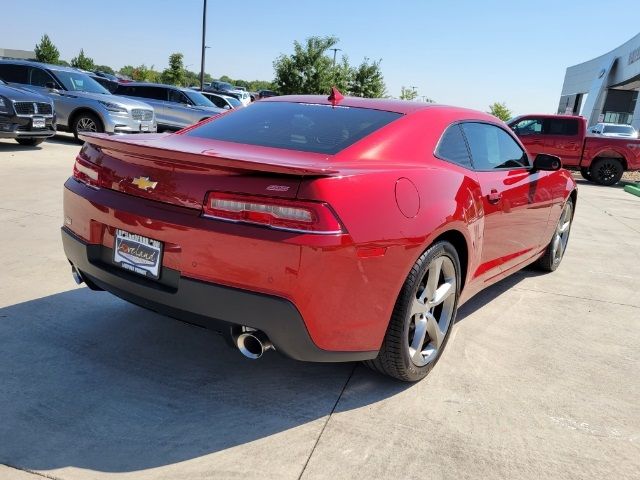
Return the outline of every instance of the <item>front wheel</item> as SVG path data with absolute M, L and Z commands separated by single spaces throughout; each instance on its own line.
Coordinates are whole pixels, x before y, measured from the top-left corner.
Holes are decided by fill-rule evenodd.
M 570 230 L 572 224 L 574 207 L 573 201 L 570 197 L 566 202 L 561 213 L 559 220 L 552 239 L 547 247 L 543 256 L 538 260 L 537 265 L 540 269 L 549 272 L 555 271 L 558 267 L 565 253 L 569 238 Z
M 16 138 L 17 143 L 24 146 L 36 146 L 42 143 L 47 139 L 45 138 Z
M 460 288 L 460 266 L 458 254 L 450 242 L 440 241 L 432 245 L 415 263 L 403 286 L 395 305 L 389 325 L 377 358 L 366 363 L 370 368 L 403 381 L 414 382 L 420 380 L 426 376 L 440 358 L 450 335 L 456 314 Z
M 88 132 L 95 132 L 99 133 L 104 132 L 104 128 L 98 116 L 92 113 L 88 112 L 82 112 L 77 116 L 73 122 L 72 128 L 72 132 L 77 141 L 79 133 Z
M 624 168 L 620 160 L 615 158 L 600 158 L 593 162 L 590 168 L 590 174 L 593 180 L 600 185 L 609 186 L 616 184 L 621 178 L 624 172 Z

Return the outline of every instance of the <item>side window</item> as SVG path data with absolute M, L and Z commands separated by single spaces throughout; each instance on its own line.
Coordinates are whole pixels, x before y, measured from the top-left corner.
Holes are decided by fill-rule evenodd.
M 49 73 L 39 68 L 29 68 L 29 84 L 35 86 L 42 87 L 46 87 L 47 83 L 51 83 L 56 84 L 54 80 Z
M 545 130 L 545 133 L 552 135 L 558 135 L 573 136 L 578 134 L 578 121 L 570 119 L 548 119 L 548 126 Z
M 185 95 L 180 91 L 171 89 L 170 91 L 169 89 L 169 102 L 185 104 L 189 104 L 190 103 Z
M 543 130 L 543 123 L 541 119 L 529 118 L 519 121 L 511 127 L 517 135 L 532 135 L 541 134 Z
M 207 96 L 207 97 L 215 106 L 220 108 L 224 108 L 226 104 L 224 100 L 222 98 L 215 96 Z
M 27 66 L 23 65 L 0 64 L 0 78 L 7 82 L 13 83 L 24 84 L 28 84 L 28 78 L 27 74 L 28 70 Z
M 442 136 L 438 144 L 436 151 L 436 156 L 469 169 L 472 169 L 471 161 L 465 139 L 462 133 L 460 125 L 456 124 L 449 126 Z
M 476 170 L 485 170 L 529 167 L 529 163 L 527 155 L 510 135 L 499 127 L 489 124 L 468 122 L 460 125 L 467 140 L 471 153 L 472 161 Z

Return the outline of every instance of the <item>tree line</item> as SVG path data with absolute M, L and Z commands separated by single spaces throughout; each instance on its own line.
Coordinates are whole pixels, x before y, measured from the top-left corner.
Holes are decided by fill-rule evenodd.
M 293 53 L 280 55 L 273 61 L 274 81 L 234 79 L 222 74 L 219 80 L 254 91 L 265 89 L 274 90 L 282 94 L 327 94 L 333 85 L 346 95 L 371 98 L 391 97 L 387 92 L 381 67 L 382 60 L 371 60 L 365 57 L 359 64 L 352 66 L 347 55 L 342 55 L 338 62 L 335 56 L 339 39 L 334 36 L 319 37 L 314 35 L 303 42 L 294 41 Z M 134 80 L 185 86 L 200 86 L 200 74 L 184 68 L 183 53 L 173 53 L 169 56 L 168 67 L 160 71 L 144 64 L 136 66 L 126 65 L 116 71 L 108 65 L 99 65 L 81 49 L 78 55 L 69 62 L 60 59 L 59 51 L 46 33 L 35 47 L 36 60 L 46 63 L 71 66 L 89 71 L 100 71 L 112 74 L 118 73 Z M 403 100 L 419 100 L 429 103 L 434 102 L 431 98 L 421 96 L 415 87 L 402 86 L 399 97 Z M 503 120 L 511 118 L 511 112 L 504 103 L 494 102 L 489 108 L 489 113 Z M 205 73 L 204 78 L 205 82 L 210 82 L 214 79 L 209 73 Z M 331 49 L 335 52 L 333 58 L 328 54 Z

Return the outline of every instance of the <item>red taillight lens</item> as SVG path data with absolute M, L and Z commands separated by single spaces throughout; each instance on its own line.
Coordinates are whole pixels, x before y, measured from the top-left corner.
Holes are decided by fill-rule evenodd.
M 218 219 L 262 225 L 277 229 L 304 233 L 325 234 L 339 234 L 345 231 L 333 212 L 326 204 L 319 202 L 302 201 L 216 192 L 210 192 L 206 199 L 203 212 L 205 216 Z
M 77 156 L 73 170 L 73 177 L 77 180 L 97 189 L 100 185 L 99 170 L 97 166 Z

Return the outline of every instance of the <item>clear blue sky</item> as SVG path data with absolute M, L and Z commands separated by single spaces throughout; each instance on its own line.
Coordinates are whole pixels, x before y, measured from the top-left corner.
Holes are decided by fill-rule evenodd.
M 328 0 L 250 0 L 217 2 L 210 0 L 208 10 L 207 71 L 216 77 L 226 74 L 233 78 L 273 79 L 272 61 L 280 54 L 292 52 L 292 42 L 313 35 L 335 35 L 340 38 L 339 46 L 354 64 L 366 57 L 381 60 L 388 93 L 398 97 L 402 85 L 415 86 L 420 94 L 429 96 L 438 102 L 485 110 L 492 101 L 504 101 L 516 113 L 555 112 L 566 67 L 606 53 L 640 32 L 638 1 L 535 1 L 521 2 L 490 0 L 469 1 L 385 0 L 340 1 Z M 0 48 L 32 49 L 43 33 L 48 33 L 60 50 L 62 58 L 70 60 L 81 48 L 98 63 L 114 66 L 146 64 L 160 70 L 166 67 L 169 53 L 182 52 L 189 69 L 199 72 L 202 0 L 134 0 L 85 1 L 74 0 L 6 0 L 1 7 Z

